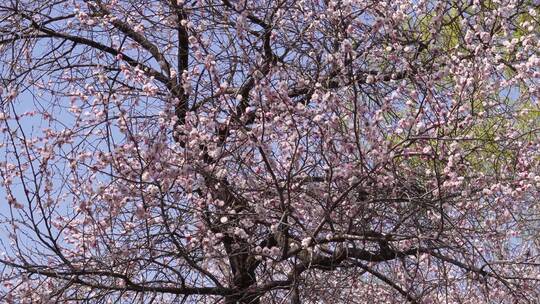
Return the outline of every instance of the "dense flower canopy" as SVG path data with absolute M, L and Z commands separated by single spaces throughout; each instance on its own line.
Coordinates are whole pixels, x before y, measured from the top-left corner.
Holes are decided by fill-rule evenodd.
M 540 296 L 540 114 L 540 3 L 534 0 L 373 0 L 4 0 L 0 5 L 0 182 L 4 199 L 0 203 L 0 303 L 17 303 L 534 303 Z

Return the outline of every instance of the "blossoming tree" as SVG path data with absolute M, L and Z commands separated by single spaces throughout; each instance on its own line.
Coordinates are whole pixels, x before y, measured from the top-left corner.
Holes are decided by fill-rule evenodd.
M 0 177 L 3 197 L 0 209 L 0 303 L 17 303 L 528 303 L 540 298 L 540 205 L 537 198 L 540 188 L 540 119 L 538 101 L 540 94 L 540 9 L 534 0 L 359 0 L 137 0 L 79 0 L 61 1 L 5 0 L 0 5 L 1 154 Z

